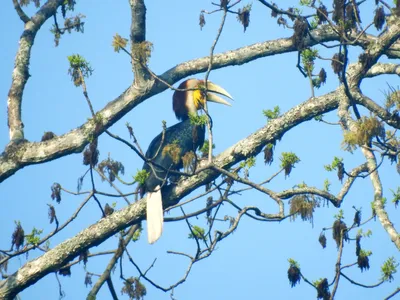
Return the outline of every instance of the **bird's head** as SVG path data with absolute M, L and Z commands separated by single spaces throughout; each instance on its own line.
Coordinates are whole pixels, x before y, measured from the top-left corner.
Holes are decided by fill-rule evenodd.
M 205 87 L 205 81 L 196 79 L 188 79 L 180 84 L 178 88 L 180 90 L 187 90 L 185 91 L 175 91 L 173 97 L 173 109 L 178 120 L 183 120 L 188 119 L 190 113 L 197 114 L 197 110 L 204 108 L 206 100 L 207 101 L 228 105 L 232 105 L 231 104 L 216 94 L 225 96 L 231 99 L 233 99 L 231 95 L 227 91 L 221 87 L 209 81 L 207 83 L 207 93 Z

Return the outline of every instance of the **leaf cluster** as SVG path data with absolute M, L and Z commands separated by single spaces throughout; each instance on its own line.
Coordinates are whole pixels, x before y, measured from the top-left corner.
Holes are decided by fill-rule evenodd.
M 329 284 L 327 278 L 321 278 L 321 279 L 314 282 L 313 283 L 314 285 L 317 289 L 317 299 L 321 299 L 326 300 L 330 299 L 331 295 L 330 291 L 329 290 Z
M 338 168 L 340 164 L 343 164 L 343 158 L 340 158 L 335 156 L 331 164 L 329 165 L 324 165 L 324 169 L 329 172 L 330 172 Z
M 124 166 L 121 162 L 117 161 L 114 160 L 109 157 L 108 158 L 102 161 L 98 164 L 98 168 L 99 172 L 108 178 L 110 182 L 114 182 L 116 178 L 117 175 L 118 177 L 120 173 L 121 174 L 123 175 L 125 171 Z
M 300 269 L 297 263 L 297 262 L 294 261 L 290 259 L 289 260 L 290 265 L 288 271 L 288 276 L 289 282 L 292 288 L 297 284 L 300 283 L 301 278 L 301 274 Z
M 280 115 L 280 110 L 279 106 L 275 106 L 273 109 L 273 110 L 268 109 L 263 111 L 264 116 L 267 118 L 267 121 L 278 118 Z
M 346 224 L 342 219 L 338 219 L 334 221 L 332 228 L 332 236 L 335 241 L 338 248 L 339 248 L 341 244 L 343 239 L 347 241 L 349 239 L 348 234 L 348 229 Z
M 135 232 L 132 237 L 132 241 L 135 242 L 139 240 L 143 229 L 141 228 L 143 227 L 139 227 Z
M 267 164 L 271 165 L 271 164 L 273 161 L 274 148 L 275 144 L 273 143 L 269 143 L 265 146 L 264 151 L 264 160 L 265 164 Z
M 43 230 L 37 229 L 34 227 L 31 232 L 31 233 L 26 235 L 26 241 L 28 245 L 37 245 L 40 241 L 40 234 L 42 234 Z
M 45 141 L 51 140 L 52 139 L 56 137 L 56 136 L 53 132 L 49 131 L 48 132 L 44 132 L 44 133 L 41 139 L 42 142 Z
M 183 169 L 184 167 L 185 172 L 192 172 L 195 170 L 196 160 L 196 156 L 194 152 L 192 151 L 188 151 L 190 152 L 186 152 L 182 157 Z
M 201 12 L 199 18 L 199 24 L 201 31 L 204 26 L 205 26 L 206 22 L 204 14 L 204 12 Z
M 356 150 L 357 146 L 370 145 L 371 140 L 375 137 L 380 137 L 384 140 L 385 134 L 384 128 L 382 124 L 377 118 L 373 117 L 368 117 L 364 116 L 358 120 L 355 124 L 355 130 L 349 131 L 344 134 L 344 139 L 342 143 L 345 149 L 351 151 Z
M 303 221 L 308 221 L 312 222 L 313 218 L 313 214 L 315 209 L 319 204 L 317 200 L 313 199 L 311 199 L 306 195 L 295 195 L 290 201 L 290 210 L 291 220 L 295 220 L 299 215 Z
M 374 20 L 374 25 L 377 30 L 381 30 L 382 29 L 384 24 L 385 24 L 385 14 L 383 6 L 379 6 L 375 11 Z
M 70 66 L 68 70 L 68 74 L 71 75 L 71 78 L 74 83 L 75 86 L 80 86 L 83 82 L 83 78 L 87 78 L 92 75 L 93 71 L 94 71 L 91 67 L 89 62 L 86 61 L 83 57 L 78 54 L 73 54 L 75 55 L 68 56 L 68 59 Z
M 201 227 L 195 225 L 191 227 L 193 228 L 192 229 L 190 234 L 189 232 L 188 238 L 191 239 L 197 239 L 206 241 L 207 240 L 207 236 L 205 234 L 205 229 Z
M 399 265 L 394 257 L 391 257 L 387 259 L 381 267 L 381 274 L 382 274 L 381 278 L 383 281 L 387 281 L 391 282 L 394 278 L 393 277 L 393 273 L 394 275 L 397 271 L 397 268 Z
M 291 152 L 283 152 L 281 158 L 280 157 L 281 163 L 280 167 L 284 169 L 285 171 L 285 176 L 289 176 L 292 170 L 292 169 L 296 163 L 300 162 L 300 160 L 297 156 L 297 155 Z
M 107 217 L 108 216 L 114 213 L 114 209 L 115 208 L 111 207 L 107 202 L 104 208 L 104 213 Z
M 400 187 L 398 187 L 396 192 L 392 190 L 391 191 L 393 195 L 393 197 L 392 202 L 395 204 L 396 208 L 400 201 Z
M 153 49 L 153 45 L 151 42 L 147 41 L 142 41 L 144 42 L 133 44 L 132 47 L 132 53 L 135 57 L 137 59 L 142 63 L 146 65 L 147 64 L 148 64 Z
M 21 221 L 17 221 L 15 223 L 16 225 L 15 229 L 12 235 L 12 244 L 11 248 L 15 247 L 14 246 L 14 244 L 17 250 L 18 250 L 24 245 L 25 235 L 24 236 L 24 231 L 20 222 Z
M 208 156 L 209 150 L 209 140 L 205 140 L 202 147 L 201 147 L 199 151 L 201 152 L 201 157 L 203 157 L 203 158 Z M 213 142 L 212 149 L 215 149 L 215 145 Z
M 396 110 L 400 110 L 400 90 L 398 87 L 397 89 L 391 86 L 389 86 L 389 91 L 385 92 L 385 109 L 386 107 L 387 111 L 391 111 L 394 107 Z
M 307 21 L 301 18 L 297 18 L 295 22 L 294 23 L 294 32 L 291 38 L 292 42 L 298 51 L 305 49 L 305 39 L 308 33 L 308 25 Z
M 146 287 L 140 282 L 139 278 L 135 277 L 129 277 L 131 278 L 126 279 L 124 283 L 124 285 L 121 290 L 121 293 L 124 294 L 128 295 L 131 299 L 142 300 L 147 293 Z
M 208 120 L 208 116 L 206 115 L 199 115 L 191 113 L 189 113 L 189 119 L 191 124 L 195 126 L 203 126 L 207 124 Z
M 143 169 L 144 170 L 137 170 L 137 171 L 133 178 L 134 178 L 135 183 L 136 182 L 140 185 L 144 185 L 144 184 L 149 176 L 150 176 L 150 173 L 147 171 Z
M 255 166 L 256 164 L 256 158 L 253 156 L 248 158 L 244 161 L 240 162 L 239 166 L 241 167 L 239 168 L 245 168 L 249 169 Z
M 32 1 L 37 9 L 38 8 L 40 7 L 40 0 L 19 0 L 19 4 L 22 6 L 28 6 Z
M 372 252 L 361 249 L 358 252 L 357 263 L 358 267 L 362 270 L 361 271 L 367 270 L 370 268 L 369 261 L 369 256 L 373 255 L 372 254 Z
M 51 225 L 56 219 L 56 213 L 55 209 L 53 205 L 48 204 L 49 208 L 48 213 L 48 215 L 50 222 Z
M 93 166 L 97 165 L 99 159 L 99 155 L 100 153 L 98 149 L 98 140 L 99 139 L 95 138 L 89 143 L 89 145 L 85 147 L 85 149 L 83 153 L 83 164 L 86 166 Z
M 51 192 L 52 190 L 51 196 L 52 200 L 56 200 L 58 204 L 59 203 L 61 202 L 61 185 L 58 183 L 54 183 L 51 187 Z
M 122 48 L 126 48 L 126 47 L 128 40 L 128 39 L 122 37 L 118 34 L 116 34 L 113 38 L 112 45 L 114 49 L 115 52 L 119 52 Z
M 307 74 L 311 75 L 314 69 L 314 62 L 318 55 L 318 51 L 319 50 L 315 49 L 308 48 L 301 51 L 301 57 L 302 63 Z
M 164 157 L 167 155 L 171 158 L 174 163 L 174 164 L 178 164 L 181 158 L 181 149 L 177 143 L 173 143 L 165 145 L 162 151 L 162 156 Z
M 238 11 L 237 20 L 243 25 L 244 31 L 245 32 L 250 22 L 250 13 L 252 6 L 253 5 L 249 4 L 240 9 L 238 9 Z
M 327 240 L 326 235 L 325 237 L 325 233 L 324 231 L 322 232 L 321 233 L 318 240 L 322 247 L 325 248 L 326 248 Z

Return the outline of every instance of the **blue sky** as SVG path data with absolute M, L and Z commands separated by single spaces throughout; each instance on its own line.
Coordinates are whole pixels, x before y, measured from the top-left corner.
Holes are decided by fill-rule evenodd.
M 95 110 L 99 110 L 125 90 L 133 79 L 129 57 L 123 53 L 115 53 L 111 45 L 113 36 L 117 33 L 124 37 L 129 37 L 130 13 L 128 1 L 90 1 L 76 4 L 75 12 L 86 15 L 85 34 L 75 33 L 63 36 L 57 49 L 50 31 L 51 22 L 46 23 L 38 34 L 32 52 L 30 70 L 31 77 L 24 92 L 23 117 L 26 139 L 38 142 L 45 131 L 63 134 L 81 125 L 91 116 L 80 88 L 75 87 L 69 77 L 67 55 L 79 53 L 90 62 L 95 71 L 92 77 L 87 80 L 88 91 Z M 324 277 L 333 278 L 337 250 L 328 230 L 328 248 L 323 250 L 317 241 L 322 227 L 330 227 L 338 211 L 330 205 L 318 208 L 314 217 L 314 226 L 307 222 L 285 220 L 281 223 L 260 223 L 244 218 L 237 231 L 221 243 L 211 257 L 194 265 L 188 280 L 174 291 L 175 299 L 313 299 L 316 292 L 304 282 L 292 290 L 287 279 L 288 258 L 294 258 L 299 262 L 306 277 L 312 281 Z M 297 54 L 293 53 L 261 59 L 242 66 L 213 71 L 209 79 L 224 87 L 235 99 L 232 108 L 210 104 L 214 125 L 215 152 L 218 153 L 265 125 L 266 120 L 261 111 L 279 105 L 282 113 L 311 97 L 308 81 L 295 69 Z M 75 190 L 77 179 L 87 170 L 82 164 L 82 155 L 76 154 L 42 165 L 25 167 L 0 185 L 0 196 L 3 214 L 0 220 L 0 249 L 9 249 L 15 220 L 19 220 L 27 233 L 34 227 L 50 232 L 53 228 L 47 217 L 47 203 L 54 204 L 60 221 L 66 220 L 84 199 L 64 194 L 61 204 L 52 203 L 49 187 L 56 181 L 71 190 Z M 213 10 L 209 1 L 147 1 L 147 38 L 154 46 L 149 66 L 157 75 L 184 61 L 208 55 L 220 21 L 220 14 L 206 16 L 207 25 L 201 31 L 198 25 L 198 16 L 202 9 Z M 288 179 L 281 175 L 266 187 L 276 191 L 282 191 L 302 182 L 321 188 L 326 177 L 332 182 L 331 190 L 335 194 L 341 188 L 335 174 L 324 171 L 323 165 L 331 162 L 334 156 L 343 157 L 347 170 L 364 162 L 357 150 L 353 155 L 341 149 L 342 134 L 340 127 L 309 121 L 288 133 L 276 144 L 274 164 L 265 166 L 260 155 L 257 159 L 257 167 L 250 171 L 250 178 L 257 183 L 264 180 L 279 170 L 279 156 L 281 152 L 295 152 L 301 160 Z M 146 238 L 130 245 L 130 253 L 145 271 L 157 257 L 156 266 L 147 274 L 164 287 L 171 285 L 184 274 L 188 261 L 184 258 L 166 254 L 167 249 L 194 254 L 196 243 L 187 240 L 188 228 L 184 222 L 165 224 L 163 237 L 154 245 L 147 245 Z M 175 124 L 176 120 L 171 108 L 172 91 L 166 91 L 143 103 L 125 116 L 109 130 L 127 139 L 126 121 L 131 124 L 143 149 L 160 132 L 162 119 L 169 125 Z M 291 30 L 279 27 L 266 8 L 254 0 L 250 26 L 245 33 L 234 15 L 228 16 L 224 31 L 216 48 L 217 53 L 276 38 L 288 37 L 292 34 Z M 3 100 L 0 112 L 0 146 L 2 150 L 8 142 L 7 113 L 6 101 L 18 42 L 23 26 L 12 6 L 12 1 L 6 1 L 0 13 L 1 36 L 3 45 L 0 55 L 0 95 Z M 399 255 L 377 220 L 366 225 L 363 230 L 373 230 L 373 238 L 361 240 L 363 247 L 374 252 L 370 258 L 371 270 L 362 273 L 356 268 L 347 272 L 354 280 L 367 284 L 377 283 L 380 276 L 380 266 L 386 258 Z M 364 219 L 368 217 L 373 196 L 370 180 L 366 178 L 357 181 L 342 207 L 348 224 L 352 223 L 354 212 L 351 206 L 362 207 Z M 123 145 L 106 137 L 100 137 L 101 160 L 107 158 L 108 154 L 124 163 L 127 181 L 143 165 L 140 159 Z M 395 283 L 385 284 L 378 289 L 361 289 L 341 279 L 337 299 L 379 299 L 391 293 L 396 287 Z M 101 216 L 95 202 L 90 202 L 72 225 L 51 241 L 51 247 L 72 236 L 87 226 L 96 222 Z M 72 268 L 72 276 L 60 278 L 67 299 L 83 299 L 90 290 L 83 285 L 85 272 L 82 264 Z M 58 295 L 56 278 L 51 274 L 21 294 L 22 299 L 56 299 Z M 379 103 L 383 102 L 387 83 L 398 86 L 398 78 L 386 76 L 378 79 L 368 79 L 362 86 L 363 91 Z M 231 199 L 241 206 L 257 205 L 269 214 L 278 210 L 265 195 L 251 191 Z M 384 185 L 384 194 L 390 202 L 392 189 L 397 189 L 398 175 L 394 167 L 385 161 L 380 174 Z M 321 95 L 336 88 L 338 81 L 330 70 L 329 61 L 317 62 L 316 70 L 323 66 L 328 71 L 328 83 L 315 93 Z M 100 274 L 108 262 L 107 258 L 101 257 L 89 261 L 87 271 Z M 356 262 L 355 245 L 346 243 L 343 264 Z M 169 293 L 160 292 L 144 282 L 148 290 L 147 299 L 170 299 Z M 103 245 L 90 250 L 96 252 L 115 247 L 118 241 L 115 236 Z M 26 256 L 21 257 L 10 262 L 9 270 L 15 270 L 26 262 Z M 126 277 L 138 275 L 126 259 L 123 272 Z M 395 224 L 400 221 L 397 213 L 389 202 L 389 214 Z M 205 198 L 186 208 L 186 212 L 205 206 Z M 118 292 L 121 288 L 118 268 L 114 273 L 114 282 Z M 225 215 L 235 216 L 236 212 L 225 205 L 221 218 Z M 109 299 L 109 291 L 104 287 L 99 294 L 99 299 Z M 326 116 L 327 120 L 337 122 L 337 114 L 333 112 Z M 205 225 L 204 217 L 199 217 L 193 224 Z M 364 24 L 368 24 L 371 14 L 362 15 Z M 111 191 L 108 186 L 98 181 L 100 189 Z M 99 198 L 102 203 L 113 203 L 114 199 Z M 320 52 L 327 57 L 334 55 L 332 50 Z M 41 253 L 37 251 L 29 255 L 28 260 Z M 125 202 L 119 201 L 116 208 L 122 208 Z M 227 224 L 220 223 L 220 229 L 227 229 Z M 30 6 L 26 11 L 30 14 L 35 10 Z M 351 57 L 358 57 L 357 49 Z M 287 0 L 287 5 L 297 3 Z M 178 210 L 170 215 L 180 215 Z

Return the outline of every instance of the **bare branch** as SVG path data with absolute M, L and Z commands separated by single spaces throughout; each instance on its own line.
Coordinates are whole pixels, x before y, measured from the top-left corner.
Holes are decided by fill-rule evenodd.
M 62 243 L 33 261 L 29 262 L 19 269 L 19 271 L 3 281 L 0 287 L 0 298 L 13 296 L 23 289 L 32 284 L 52 271 L 62 266 L 75 257 L 82 251 L 100 243 L 119 231 L 141 221 L 145 216 L 145 200 L 141 199 L 125 208 L 114 213 L 79 233 L 74 237 Z M 289 130 L 295 126 L 313 118 L 317 115 L 328 112 L 336 108 L 338 104 L 337 93 L 333 92 L 324 96 L 314 98 L 296 106 L 280 117 L 271 121 L 264 127 L 225 151 L 215 158 L 214 164 L 220 168 L 227 168 L 250 156 L 254 156 L 259 153 L 264 145 L 281 137 Z M 198 187 L 207 183 L 219 176 L 218 172 L 209 170 L 205 171 L 184 180 L 175 186 L 166 186 L 163 201 L 166 207 L 175 204 L 182 198 Z
M 88 122 L 66 134 L 60 136 L 48 141 L 39 143 L 27 142 L 16 145 L 12 145 L 7 148 L 4 154 L 0 155 L 0 182 L 9 177 L 22 168 L 29 165 L 50 161 L 69 154 L 81 152 L 84 147 L 89 143 L 89 137 L 94 138 L 92 133 L 96 131 L 93 122 Z M 150 97 L 163 91 L 168 87 L 162 82 L 149 81 L 138 89 L 132 86 L 98 112 L 102 117 L 102 122 L 98 126 L 96 134 L 100 135 L 132 109 Z M 219 54 L 214 55 L 213 64 L 213 69 L 217 69 L 229 66 L 240 65 L 260 58 L 278 54 L 296 51 L 296 49 L 292 42 L 291 38 L 286 38 L 260 43 Z M 160 78 L 171 85 L 183 78 L 194 74 L 206 71 L 209 63 L 209 57 L 189 61 L 181 64 L 165 72 Z M 340 38 L 326 26 L 320 28 L 312 31 L 313 40 L 306 39 L 306 46 L 312 46 L 318 43 L 332 41 Z M 391 49 L 386 52 L 394 57 L 400 57 L 400 41 L 390 48 Z M 370 42 L 373 43 L 377 41 L 372 37 L 367 36 L 366 41 L 360 46 L 367 47 Z
M 22 98 L 25 86 L 29 77 L 29 67 L 31 50 L 37 33 L 46 20 L 56 13 L 57 8 L 65 1 L 63 0 L 48 0 L 32 18 L 28 20 L 24 17 L 20 16 L 26 24 L 20 39 L 18 49 L 15 60 L 15 66 L 13 72 L 11 86 L 8 95 L 8 99 L 7 103 L 8 107 L 8 115 L 9 137 L 12 142 L 24 139 L 24 132 L 21 112 Z M 14 0 L 14 5 L 17 0 Z
M 19 0 L 12 0 L 14 5 L 14 7 L 18 15 L 23 22 L 26 23 L 30 21 L 30 19 L 25 13 L 22 9 L 18 1 Z
M 95 298 L 105 281 L 109 282 L 107 281 L 111 278 L 110 275 L 112 270 L 117 262 L 121 257 L 123 253 L 123 248 L 118 248 L 118 249 L 114 255 L 109 262 L 106 268 L 91 290 L 88 294 L 87 298 L 90 299 Z M 133 236 L 140 226 L 136 224 L 130 228 L 128 233 L 123 242 L 125 247 L 129 244 L 132 239 Z

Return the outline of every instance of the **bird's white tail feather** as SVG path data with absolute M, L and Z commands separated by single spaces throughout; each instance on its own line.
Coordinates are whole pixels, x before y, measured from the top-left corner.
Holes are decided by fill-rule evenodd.
M 162 197 L 160 185 L 155 188 L 155 192 L 147 192 L 147 220 L 148 242 L 151 244 L 158 240 L 162 233 L 163 227 L 163 214 Z

